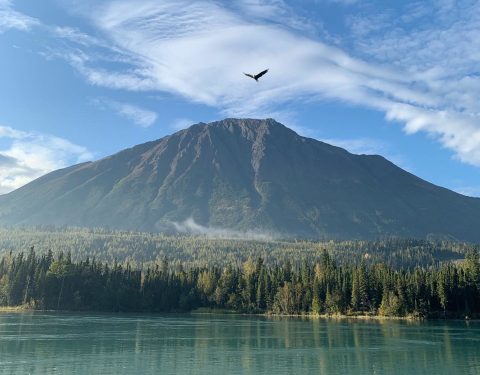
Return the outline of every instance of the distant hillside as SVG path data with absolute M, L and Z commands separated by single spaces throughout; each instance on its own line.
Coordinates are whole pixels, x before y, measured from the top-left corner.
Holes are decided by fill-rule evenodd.
M 207 124 L 201 123 L 161 139 L 136 146 L 95 162 L 84 163 L 50 173 L 0 198 L 0 225 L 19 225 L 42 224 L 89 226 L 107 226 L 112 228 L 151 231 L 193 230 L 198 231 L 218 230 L 261 232 L 308 238 L 370 239 L 388 236 L 446 238 L 480 242 L 480 199 L 467 197 L 429 183 L 399 168 L 381 156 L 352 154 L 343 149 L 312 139 L 302 137 L 274 120 L 228 119 Z

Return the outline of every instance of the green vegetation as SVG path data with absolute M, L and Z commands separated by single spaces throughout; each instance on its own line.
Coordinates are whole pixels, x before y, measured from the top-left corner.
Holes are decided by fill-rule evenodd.
M 408 270 L 396 270 L 382 263 L 368 265 L 363 261 L 356 265 L 340 265 L 324 250 L 318 262 L 294 266 L 288 261 L 281 265 L 266 265 L 262 258 L 255 260 L 249 259 L 241 265 L 182 267 L 180 263 L 173 267 L 165 260 L 153 267 L 134 269 L 128 264 L 124 266 L 116 263 L 110 265 L 90 259 L 74 262 L 69 254 L 60 253 L 56 258 L 51 251 L 38 257 L 32 247 L 28 254 L 5 255 L 0 263 L 0 306 L 30 306 L 37 309 L 68 310 L 123 311 L 159 312 L 164 311 L 188 311 L 198 308 L 219 308 L 249 313 L 298 314 L 359 314 L 391 316 L 438 317 L 478 316 L 480 312 L 480 263 L 478 251 L 469 251 L 464 261 L 456 264 L 450 262 L 426 268 L 418 267 Z
M 294 267 L 300 267 L 304 262 L 311 264 L 319 262 L 325 249 L 340 264 L 357 264 L 363 261 L 368 265 L 383 263 L 395 269 L 432 266 L 445 261 L 457 261 L 463 259 L 466 253 L 473 250 L 479 250 L 479 246 L 457 242 L 389 239 L 374 241 L 311 242 L 307 241 L 247 241 L 228 239 L 215 239 L 199 236 L 171 236 L 150 233 L 111 231 L 103 229 L 94 229 L 39 227 L 19 229 L 0 229 L 0 257 L 11 253 L 16 254 L 27 251 L 33 246 L 38 254 L 45 254 L 50 250 L 54 252 L 71 253 L 73 262 L 88 258 L 107 263 L 111 265 L 116 262 L 124 266 L 128 263 L 132 268 L 139 269 L 148 267 L 153 268 L 165 259 L 173 267 L 196 267 L 213 266 L 221 268 L 228 266 L 239 267 L 248 259 L 262 258 L 266 265 L 284 265 L 288 260 L 292 262 Z

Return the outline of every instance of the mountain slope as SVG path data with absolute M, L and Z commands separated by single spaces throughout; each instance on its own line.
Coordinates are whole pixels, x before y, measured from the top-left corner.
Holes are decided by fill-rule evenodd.
M 203 226 L 275 232 L 301 237 L 350 239 L 357 238 L 374 238 L 389 235 L 408 237 L 445 236 L 461 240 L 480 241 L 480 199 L 467 197 L 429 183 L 397 167 L 382 157 L 374 155 L 353 155 L 340 148 L 301 136 L 273 120 L 228 119 L 207 124 L 201 123 L 161 139 L 136 146 L 95 162 L 84 163 L 50 173 L 0 198 L 0 225 L 45 224 L 91 226 L 108 226 L 114 228 L 155 231 L 173 229 L 173 224 L 191 218 Z

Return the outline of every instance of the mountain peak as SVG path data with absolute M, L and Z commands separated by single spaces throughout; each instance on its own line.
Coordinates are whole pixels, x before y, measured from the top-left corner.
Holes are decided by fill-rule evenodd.
M 187 227 L 181 223 L 200 225 L 204 228 L 220 228 L 241 231 L 260 231 L 298 237 L 347 239 L 374 238 L 389 236 L 415 237 L 440 236 L 480 242 L 480 199 L 469 198 L 426 182 L 397 167 L 383 158 L 351 154 L 340 148 L 312 139 L 303 137 L 273 119 L 243 119 L 229 118 L 220 121 L 200 123 L 156 141 L 139 145 L 98 161 L 74 166 L 54 172 L 0 198 L 0 224 L 17 225 L 44 224 L 90 226 L 108 226 L 112 228 L 154 231 L 167 231 Z
M 201 122 L 193 125 L 182 131 L 194 131 L 202 129 L 205 131 L 219 131 L 226 130 L 233 133 L 238 131 L 245 136 L 259 133 L 261 134 L 274 132 L 292 136 L 298 136 L 298 134 L 284 125 L 271 118 L 261 119 L 243 118 L 227 118 L 222 120 L 207 123 Z
M 255 129 L 253 128 L 266 127 L 279 126 L 283 128 L 288 129 L 287 127 L 272 118 L 261 119 L 247 118 L 228 118 L 208 123 L 207 122 L 207 126 L 217 127 L 221 127 L 238 126 L 242 128 Z

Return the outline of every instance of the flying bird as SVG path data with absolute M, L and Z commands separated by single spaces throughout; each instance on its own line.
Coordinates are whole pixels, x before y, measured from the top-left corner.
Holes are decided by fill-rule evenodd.
M 254 79 L 258 82 L 258 79 L 268 72 L 269 69 L 267 69 L 255 75 L 250 74 L 246 73 L 244 73 L 245 75 Z

